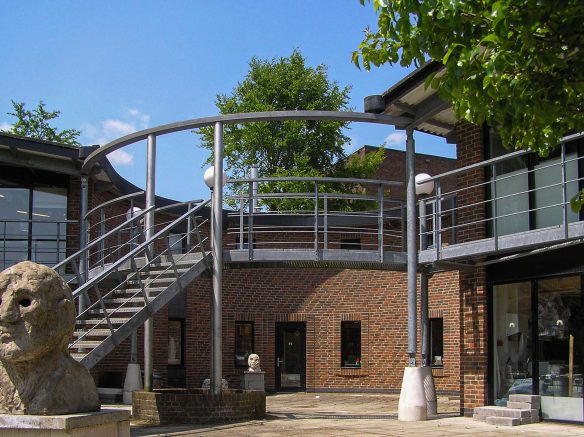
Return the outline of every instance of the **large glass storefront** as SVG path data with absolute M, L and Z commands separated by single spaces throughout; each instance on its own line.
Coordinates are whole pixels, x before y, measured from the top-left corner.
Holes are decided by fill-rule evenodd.
M 584 365 L 584 311 L 581 274 L 503 284 L 493 286 L 492 359 L 492 391 L 496 405 L 505 405 L 510 394 L 538 394 L 542 396 L 542 414 L 544 419 L 584 421 L 583 379 Z

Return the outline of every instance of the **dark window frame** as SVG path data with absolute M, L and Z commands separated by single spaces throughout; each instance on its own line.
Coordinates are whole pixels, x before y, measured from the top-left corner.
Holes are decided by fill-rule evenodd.
M 362 322 L 359 320 L 350 320 L 346 321 L 341 321 L 341 340 L 340 344 L 341 348 L 340 352 L 341 364 L 341 368 L 361 368 L 362 364 Z M 352 342 L 353 346 L 352 354 L 355 358 L 351 359 L 351 353 L 347 342 L 351 340 L 347 338 L 349 329 L 358 329 L 358 342 L 356 347 L 354 341 Z
M 255 353 L 255 321 L 235 321 L 234 346 L 234 367 L 240 369 L 248 367 L 247 360 L 250 353 Z M 250 350 L 245 357 L 245 359 L 241 359 L 238 361 L 237 355 L 238 347 L 238 340 L 243 337 L 239 336 L 238 326 L 241 325 L 251 325 L 251 346 Z M 246 362 L 241 362 L 243 360 Z
M 170 363 L 167 357 L 167 365 L 170 366 L 180 367 L 184 366 L 184 362 L 185 348 L 184 346 L 185 342 L 185 328 L 186 320 L 183 318 L 169 318 L 168 321 L 169 325 L 172 322 L 180 322 L 180 338 L 179 336 L 180 344 L 179 363 Z M 168 342 L 170 342 L 170 337 L 168 337 Z M 168 333 L 168 328 L 167 331 Z
M 443 317 L 438 317 L 434 318 L 429 318 L 429 351 L 430 354 L 429 358 L 430 366 L 436 368 L 444 368 L 444 319 Z M 439 325 L 441 331 L 440 340 L 440 353 L 441 354 L 437 355 L 438 350 L 436 350 L 437 346 L 435 343 L 435 336 L 434 338 L 435 331 L 439 327 L 435 325 Z M 435 356 L 441 356 L 441 363 L 435 363 L 434 361 Z

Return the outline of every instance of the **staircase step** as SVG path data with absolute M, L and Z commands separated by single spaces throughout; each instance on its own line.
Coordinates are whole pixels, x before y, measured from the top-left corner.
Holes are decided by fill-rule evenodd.
M 485 419 L 487 424 L 503 426 L 514 426 L 521 425 L 521 419 L 519 418 L 509 417 L 493 416 L 489 416 Z
M 108 329 L 94 329 L 89 332 L 87 331 L 89 330 L 76 330 L 73 334 L 74 337 L 78 338 L 85 335 L 90 338 L 93 337 L 106 337 L 110 335 L 111 331 Z
M 71 357 L 76 360 L 79 361 L 81 361 L 86 355 L 87 357 L 87 353 L 82 353 L 77 352 L 73 353 L 70 353 Z
M 100 319 L 91 319 L 81 320 L 77 321 L 76 325 L 76 329 L 81 329 L 84 327 L 96 325 L 100 324 L 107 327 L 107 321 L 103 319 L 99 318 Z M 120 318 L 116 317 L 114 318 L 110 318 L 110 322 L 114 325 L 120 325 L 128 321 L 130 319 L 124 317 Z
M 70 347 L 75 348 L 81 348 L 92 349 L 98 346 L 102 343 L 102 341 L 82 340 L 75 343 L 75 344 Z
M 487 406 L 483 407 L 479 407 L 475 408 L 474 413 L 480 416 L 486 416 L 509 417 L 513 418 L 532 417 L 532 410 L 528 409 L 516 409 L 504 407 L 492 406 Z
M 520 402 L 532 404 L 530 408 L 536 409 L 539 409 L 541 406 L 541 397 L 538 395 L 515 394 L 514 394 L 509 395 L 509 401 L 514 402 Z
M 532 405 L 530 403 L 524 402 L 520 402 L 508 401 L 507 404 L 507 408 L 518 409 L 532 409 Z
M 143 306 L 145 302 L 144 303 L 144 299 L 141 295 L 138 297 L 122 297 L 111 299 L 104 299 L 104 302 L 106 306 L 116 305 L 127 303 L 140 304 Z
M 138 296 L 142 296 L 141 288 L 137 288 L 133 287 L 131 288 L 127 288 L 127 289 L 116 292 L 117 297 L 118 296 L 123 295 L 133 295 L 137 293 L 138 293 Z M 166 290 L 167 287 L 147 287 L 146 289 L 151 295 L 159 293 L 165 290 Z

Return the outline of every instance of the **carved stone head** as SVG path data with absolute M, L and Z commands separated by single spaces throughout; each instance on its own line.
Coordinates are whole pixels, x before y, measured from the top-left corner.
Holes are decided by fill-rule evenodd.
M 248 371 L 251 372 L 259 372 L 261 371 L 260 364 L 260 359 L 258 355 L 256 354 L 250 354 L 248 358 L 248 367 L 249 365 Z
M 75 321 L 75 309 L 70 288 L 56 272 L 45 266 L 26 261 L 18 264 L 0 273 L 0 360 L 11 362 L 33 361 L 54 350 L 66 351 L 68 342 L 73 332 Z

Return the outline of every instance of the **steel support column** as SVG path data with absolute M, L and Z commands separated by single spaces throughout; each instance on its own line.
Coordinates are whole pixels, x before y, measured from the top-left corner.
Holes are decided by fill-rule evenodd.
M 409 366 L 416 366 L 417 338 L 417 292 L 416 288 L 417 274 L 416 213 L 415 172 L 415 146 L 412 127 L 405 130 L 407 135 L 406 144 L 406 169 L 407 197 L 406 202 L 407 210 L 406 214 L 407 218 L 407 267 L 408 301 L 408 346 Z
M 213 238 L 212 245 L 213 267 L 212 329 L 212 364 L 210 381 L 212 394 L 220 394 L 222 387 L 222 281 L 223 259 L 222 228 L 223 174 L 223 123 L 216 121 L 214 129 L 214 184 L 212 204 L 212 218 Z M 252 241 L 247 243 L 251 245 Z
M 81 177 L 80 210 L 79 227 L 80 231 L 79 240 L 79 248 L 80 250 L 86 247 L 88 242 L 88 225 L 86 217 L 88 212 L 89 196 L 89 178 L 85 175 Z M 80 261 L 79 270 L 82 284 L 86 282 L 88 278 L 89 264 L 88 253 L 87 251 L 82 254 Z M 80 315 L 90 304 L 86 293 L 83 293 L 79 298 L 78 309 Z
M 151 392 L 153 388 L 153 349 L 154 345 L 153 332 L 153 317 L 151 317 L 144 323 L 144 389 Z M 155 205 L 155 175 L 156 153 L 156 136 L 152 134 L 148 136 L 147 147 L 147 161 L 146 184 L 146 197 L 145 206 L 147 210 Z M 154 211 L 154 207 L 150 211 L 145 214 L 145 237 L 148 241 L 154 234 L 154 226 L 155 222 Z M 154 245 L 150 245 L 150 254 L 154 254 Z M 152 296 L 147 288 L 149 302 Z
M 421 351 L 422 367 L 428 366 L 430 365 L 429 358 L 429 320 L 428 297 L 428 290 L 429 274 L 423 269 L 420 274 L 420 302 L 421 312 L 420 316 L 421 320 Z

